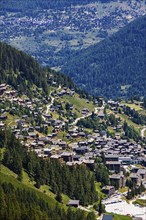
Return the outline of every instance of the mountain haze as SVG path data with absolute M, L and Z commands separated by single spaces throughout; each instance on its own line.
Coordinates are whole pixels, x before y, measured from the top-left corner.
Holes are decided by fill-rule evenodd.
M 19 10 L 24 11 L 27 9 L 34 9 L 38 8 L 38 9 L 55 8 L 61 8 L 73 5 L 83 4 L 87 4 L 95 2 L 99 2 L 104 3 L 109 2 L 114 0 L 60 0 L 51 0 L 53 1 L 46 0 L 24 0 L 26 1 L 22 0 L 16 1 L 18 0 L 7 0 L 7 2 L 4 1 L 6 0 L 1 0 L 0 5 L 4 10 L 19 11 Z
M 127 97 L 135 95 L 139 95 L 142 96 L 146 95 L 146 77 L 145 73 L 146 67 L 146 40 L 145 42 L 146 36 L 146 16 L 143 16 L 130 24 L 112 36 L 105 40 L 88 48 L 76 53 L 76 55 L 67 62 L 66 62 L 62 68 L 62 71 L 72 77 L 73 80 L 80 86 L 89 92 L 95 95 L 102 95 L 108 97 L 119 97 L 123 96 Z

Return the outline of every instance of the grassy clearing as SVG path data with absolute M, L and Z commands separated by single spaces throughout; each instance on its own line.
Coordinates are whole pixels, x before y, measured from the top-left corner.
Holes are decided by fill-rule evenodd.
M 35 188 L 34 183 L 35 185 L 35 181 L 31 181 L 28 175 L 24 170 L 23 173 L 23 178 L 22 182 L 18 181 L 17 179 L 17 175 L 12 171 L 3 165 L 0 165 L 0 177 L 1 175 L 0 181 L 3 182 L 11 183 L 14 187 L 23 189 L 30 190 L 36 193 L 37 196 L 45 200 L 51 207 L 55 206 L 56 202 L 57 202 L 55 199 L 55 194 L 51 191 L 50 187 L 46 185 L 42 185 L 40 188 L 40 189 Z M 59 205 L 66 210 L 67 209 L 66 205 L 69 201 L 69 197 L 66 195 L 62 194 L 63 203 Z
M 113 213 L 107 213 L 113 216 L 114 218 L 114 220 L 132 220 L 132 217 L 125 215 L 121 215 Z
M 57 135 L 57 140 L 58 138 L 61 139 L 65 138 L 67 133 L 63 131 L 60 131 Z
M 124 196 L 122 196 L 121 199 L 125 201 L 129 204 L 131 202 Z
M 87 100 L 85 99 L 81 99 L 78 94 L 73 95 L 75 96 L 71 96 L 67 95 L 62 98 L 65 103 L 67 103 L 67 102 L 73 105 L 75 110 L 79 109 L 80 111 L 84 108 L 88 108 L 90 112 L 94 111 L 94 104 L 91 102 L 87 103 Z M 77 112 L 75 113 L 79 114 L 79 112 Z
M 122 187 L 124 188 L 120 188 L 118 191 L 121 193 L 127 192 L 128 191 L 128 187 Z
M 140 131 L 143 127 L 144 126 L 138 125 L 130 120 L 127 115 L 123 114 L 119 114 L 118 112 L 117 116 L 118 114 L 118 118 L 119 116 L 122 121 L 126 121 L 128 125 L 133 126 L 139 133 Z
M 54 199 L 55 199 L 55 194 L 51 191 L 49 186 L 45 185 L 43 185 L 40 187 L 40 191 L 44 193 L 48 196 Z
M 59 118 L 59 114 L 56 112 L 52 112 L 52 118 L 54 119 L 58 119 Z
M 0 148 L 0 162 L 3 158 L 4 152 L 5 152 L 5 148 Z
M 17 174 L 16 174 L 12 171 L 3 165 L 1 163 L 0 168 L 0 172 L 4 174 L 12 177 L 17 178 Z
M 23 176 L 22 181 L 22 183 L 32 188 L 36 188 L 34 187 L 35 181 L 31 181 L 28 175 L 24 170 L 22 173 L 22 178 Z
M 123 215 L 121 215 L 113 213 L 106 213 L 112 215 L 114 220 L 132 220 L 132 217 Z
M 133 202 L 133 204 L 137 204 L 143 207 L 146 207 L 146 200 L 142 199 L 137 199 L 137 200 Z
M 53 129 L 53 126 L 48 126 L 48 134 L 51 134 Z
M 85 131 L 92 134 L 93 132 L 93 130 L 89 128 L 84 128 Z
M 11 126 L 9 125 L 13 126 L 17 124 L 16 123 L 15 120 L 20 118 L 16 115 L 14 115 L 14 116 L 8 113 L 6 113 L 7 118 L 8 117 L 6 121 L 6 125 Z
M 113 111 L 109 110 L 111 109 L 106 109 L 106 113 L 109 114 L 114 114 Z
M 138 111 L 139 114 L 146 116 L 146 110 L 143 109 L 143 110 Z
M 95 182 L 96 191 L 98 192 L 98 196 L 104 199 L 105 197 L 106 199 L 106 195 L 105 194 L 101 192 L 101 183 L 99 182 Z
M 43 194 L 41 190 L 42 189 L 38 189 L 33 186 L 33 182 L 30 181 L 28 176 L 26 172 L 23 171 L 23 181 L 21 182 L 17 180 L 17 175 L 6 167 L 2 165 L 1 164 L 0 173 L 0 177 L 1 175 L 0 181 L 3 182 L 11 183 L 14 187 L 23 189 L 30 190 L 36 193 L 37 196 L 45 200 L 49 205 L 49 206 L 53 207 L 56 203 L 56 200 L 52 197 L 51 197 L 43 192 Z
M 67 205 L 68 204 L 70 199 L 67 195 L 63 194 L 61 194 L 62 198 L 62 200 L 63 204 Z
M 132 217 L 128 216 L 121 215 L 117 214 L 113 214 L 114 218 L 114 220 L 132 220 Z
M 58 136 L 54 139 L 58 140 L 56 139 L 62 139 L 64 141 L 68 142 L 69 141 L 67 137 L 66 136 L 67 133 L 63 131 L 61 131 L 56 135 Z
M 139 105 L 137 105 L 133 103 L 129 104 L 131 103 L 124 103 L 124 105 L 130 107 L 132 109 L 136 109 L 134 110 L 138 111 L 142 110 L 142 107 Z
M 112 127 L 108 126 L 108 131 L 114 135 L 115 137 L 115 133 L 116 133 L 114 129 Z

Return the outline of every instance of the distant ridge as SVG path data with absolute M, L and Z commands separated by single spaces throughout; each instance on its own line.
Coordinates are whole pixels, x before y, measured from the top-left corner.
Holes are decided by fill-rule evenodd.
M 71 76 L 74 82 L 89 92 L 95 95 L 102 95 L 106 97 L 128 97 L 136 95 L 142 96 L 146 96 L 146 30 L 146 15 L 132 22 L 124 28 L 109 38 L 101 42 L 79 52 L 62 67 L 62 72 L 66 73 L 67 75 Z

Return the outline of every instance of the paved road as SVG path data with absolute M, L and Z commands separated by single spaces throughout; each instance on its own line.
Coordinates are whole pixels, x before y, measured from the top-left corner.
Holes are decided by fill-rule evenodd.
M 92 112 L 91 112 L 86 115 L 76 118 L 72 124 L 70 125 L 75 126 L 79 120 L 86 118 L 92 115 Z M 52 95 L 52 92 L 50 93 L 51 103 L 50 103 L 45 107 L 47 107 L 46 114 L 48 114 L 52 105 L 53 105 L 55 99 Z M 104 109 L 104 105 L 101 107 L 97 107 L 94 109 L 94 113 L 97 114 L 99 111 Z M 58 86 L 57 90 L 61 89 L 61 87 L 59 84 L 59 88 Z M 46 119 L 44 118 L 46 117 L 42 116 L 44 120 Z
M 76 125 L 79 120 L 82 119 L 86 118 L 92 115 L 92 112 L 88 113 L 88 114 L 75 119 L 75 121 L 71 124 L 72 126 Z M 94 111 L 95 115 L 96 113 L 97 115 L 100 110 L 104 110 L 104 105 L 100 107 L 95 107 Z
M 50 102 L 47 106 L 46 104 L 47 109 L 45 114 L 48 114 L 52 105 L 53 105 L 55 98 L 52 96 L 53 90 L 50 94 L 51 102 L 51 104 Z M 61 89 L 61 85 L 59 85 L 59 88 L 58 86 L 57 90 Z M 45 121 L 45 117 L 43 116 L 42 117 Z
M 146 127 L 144 127 L 141 131 L 141 137 L 144 138 L 145 137 L 144 133 L 146 129 Z
M 54 101 L 54 96 L 53 98 L 50 94 L 51 101 L 52 102 L 45 107 L 47 107 L 46 114 L 48 114 L 52 105 L 53 105 Z
M 76 118 L 74 122 L 71 124 L 72 126 L 76 125 L 78 121 L 85 118 L 90 116 L 91 115 L 93 114 L 91 113 L 90 112 L 89 114 Z

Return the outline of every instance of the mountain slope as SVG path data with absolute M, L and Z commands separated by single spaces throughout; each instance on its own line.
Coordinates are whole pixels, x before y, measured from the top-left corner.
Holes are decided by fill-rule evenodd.
M 45 73 L 39 65 L 33 58 L 26 54 L 13 48 L 12 47 L 0 42 L 0 83 L 7 83 L 11 85 L 15 88 L 19 87 L 19 91 L 26 91 L 26 92 L 30 90 L 33 84 L 34 84 L 39 87 L 43 88 L 44 92 L 47 93 L 47 82 Z
M 146 66 L 146 53 L 145 49 L 146 43 L 145 39 L 146 35 L 146 30 L 145 26 L 146 20 L 146 16 L 144 16 L 131 23 L 113 36 L 78 53 L 63 66 L 62 71 L 72 77 L 75 82 L 83 88 L 93 94 L 99 95 L 103 95 L 107 97 L 118 97 L 123 96 L 142 95 L 142 96 L 146 95 L 146 78 L 145 74 Z
M 0 84 L 2 83 L 6 83 L 10 85 L 17 90 L 21 94 L 27 94 L 29 97 L 34 95 L 34 93 L 38 95 L 48 95 L 48 91 L 50 86 L 51 86 L 55 83 L 56 87 L 57 86 L 61 85 L 71 89 L 72 88 L 78 93 L 87 96 L 87 95 L 76 86 L 69 77 L 63 74 L 59 73 L 56 72 L 47 67 L 44 68 L 32 57 L 23 52 L 16 49 L 4 43 L 0 42 Z
M 38 190 L 30 187 L 22 183 L 12 176 L 8 174 L 2 173 L 4 172 L 0 170 L 1 179 L 0 180 L 0 192 L 1 196 L 0 200 L 1 206 L 0 210 L 1 216 L 1 220 L 12 219 L 10 220 L 17 219 L 28 219 L 32 220 L 32 219 L 36 220 L 40 219 L 41 220 L 52 220 L 56 219 L 61 220 L 72 220 L 72 214 L 75 219 L 82 220 L 80 219 L 85 220 L 87 219 L 86 215 L 88 215 L 84 212 L 79 210 L 68 209 L 63 205 L 58 203 L 53 199 L 42 192 L 42 193 Z M 12 172 L 10 170 L 5 167 L 5 168 L 8 172 Z

